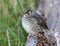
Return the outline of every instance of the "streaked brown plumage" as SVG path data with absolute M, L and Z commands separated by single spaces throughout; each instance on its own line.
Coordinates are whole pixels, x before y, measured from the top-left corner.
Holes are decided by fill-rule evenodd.
M 22 18 L 22 24 L 23 28 L 28 32 L 26 33 L 33 34 L 37 34 L 38 32 L 42 32 L 42 28 L 39 24 L 40 20 L 38 19 L 41 19 L 32 15 L 32 12 L 29 8 L 28 12 L 27 10 L 25 14 Z

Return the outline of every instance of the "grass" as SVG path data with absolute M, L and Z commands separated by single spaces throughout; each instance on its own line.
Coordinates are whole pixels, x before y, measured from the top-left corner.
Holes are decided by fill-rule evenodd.
M 25 46 L 26 41 L 28 33 L 27 35 L 27 32 L 25 32 L 21 24 L 21 19 L 24 14 L 24 11 L 30 7 L 33 9 L 35 9 L 36 1 L 37 0 L 0 0 L 0 46 Z M 7 33 L 7 31 L 8 31 L 8 32 Z

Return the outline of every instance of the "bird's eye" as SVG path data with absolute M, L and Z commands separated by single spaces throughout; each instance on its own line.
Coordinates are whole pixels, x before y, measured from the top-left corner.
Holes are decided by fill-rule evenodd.
M 25 14 L 28 14 L 32 12 L 32 11 L 33 10 L 29 9 L 25 11 Z

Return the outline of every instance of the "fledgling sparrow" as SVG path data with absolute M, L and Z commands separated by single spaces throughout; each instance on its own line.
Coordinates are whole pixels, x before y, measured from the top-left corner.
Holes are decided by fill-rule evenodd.
M 34 34 L 38 34 L 38 32 L 42 32 L 42 29 L 40 25 L 39 26 L 37 19 L 36 21 L 36 17 L 35 19 L 32 14 L 32 10 L 30 9 L 28 10 L 27 10 L 22 18 L 22 25 L 24 29 L 25 29 L 27 33 L 34 35 Z

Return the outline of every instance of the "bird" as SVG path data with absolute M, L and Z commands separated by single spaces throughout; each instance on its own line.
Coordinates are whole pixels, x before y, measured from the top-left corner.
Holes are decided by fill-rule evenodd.
M 39 18 L 34 15 L 32 15 L 32 10 L 31 9 L 27 9 L 29 10 L 25 11 L 25 13 L 22 18 L 22 25 L 26 32 L 32 35 L 39 34 L 37 33 L 42 32 L 42 27 L 38 24 L 39 22 L 37 21 L 41 18 L 37 19 L 37 18 Z

